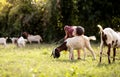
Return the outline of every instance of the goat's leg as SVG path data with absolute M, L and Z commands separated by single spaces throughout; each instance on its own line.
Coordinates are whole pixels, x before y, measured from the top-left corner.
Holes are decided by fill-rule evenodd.
M 31 41 L 29 40 L 28 41 L 31 45 Z
M 87 43 L 87 44 L 86 48 L 91 52 L 93 57 L 94 57 L 94 61 L 96 58 L 96 56 L 90 44 L 91 43 Z
M 30 45 L 32 42 L 33 41 L 30 41 Z
M 70 60 L 74 60 L 73 49 L 70 49 L 69 52 L 69 58 Z
M 77 50 L 78 58 L 79 60 L 80 58 L 80 50 Z
M 103 41 L 101 41 L 100 48 L 100 58 L 99 62 L 101 63 L 102 58 L 103 46 Z
M 74 51 L 72 51 L 72 60 L 74 60 Z
M 113 62 L 115 62 L 116 50 L 116 48 L 113 48 Z
M 96 57 L 96 56 L 92 48 L 90 46 L 88 49 L 91 53 L 95 61 Z
M 23 43 L 23 47 L 25 47 L 25 43 Z
M 7 43 L 6 45 L 6 41 L 4 44 L 4 47 L 6 47 Z
M 109 64 L 111 63 L 110 58 L 110 53 L 111 45 L 109 43 L 108 48 L 108 53 L 107 51 L 108 56 L 108 60 Z
M 40 44 L 40 40 L 38 40 L 38 44 Z

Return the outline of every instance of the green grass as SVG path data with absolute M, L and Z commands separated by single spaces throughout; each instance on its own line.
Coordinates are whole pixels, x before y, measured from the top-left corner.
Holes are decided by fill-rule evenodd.
M 102 62 L 103 63 L 99 64 L 99 45 L 92 45 L 93 49 L 94 49 L 97 56 L 97 60 L 92 60 L 93 57 L 92 57 L 90 52 L 89 51 L 85 51 L 87 52 L 87 56 L 85 62 L 84 60 L 77 60 L 77 53 L 78 52 L 74 51 L 75 59 L 74 61 L 70 61 L 68 55 L 69 57 L 69 53 L 64 51 L 65 52 L 62 52 L 60 57 L 59 59 L 55 59 L 51 57 L 50 57 L 52 49 L 58 45 L 52 44 L 40 44 L 42 45 L 33 44 L 31 45 L 27 44 L 26 47 L 22 48 L 17 48 L 15 45 L 9 44 L 8 45 L 5 49 L 3 46 L 0 46 L 0 77 L 120 77 L 120 59 L 119 61 L 120 55 L 120 51 L 118 48 L 116 58 L 117 59 L 115 63 L 108 64 L 108 62 L 106 52 L 104 52 L 103 55 Z M 83 59 L 83 53 L 81 50 L 81 58 Z M 111 51 L 111 55 L 112 57 L 112 53 Z M 105 50 L 106 51 L 106 47 Z M 112 62 L 112 59 L 111 60 Z

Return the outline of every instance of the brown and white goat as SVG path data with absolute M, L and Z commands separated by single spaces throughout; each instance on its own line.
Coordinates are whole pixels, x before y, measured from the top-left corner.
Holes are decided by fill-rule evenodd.
M 26 32 L 23 32 L 23 37 L 27 38 L 28 42 L 31 44 L 33 42 L 38 42 L 39 45 L 41 41 L 43 41 L 41 36 L 39 35 L 31 35 Z
M 108 62 L 111 63 L 110 58 L 110 52 L 112 47 L 113 49 L 113 63 L 115 60 L 116 52 L 116 48 L 120 47 L 120 34 L 116 32 L 112 29 L 111 28 L 107 28 L 103 29 L 101 25 L 98 25 L 98 26 L 100 30 L 101 36 L 100 35 L 101 39 L 100 50 L 100 63 L 101 63 L 103 48 L 104 44 L 105 45 L 108 47 L 107 55 L 108 53 Z
M 70 38 L 68 38 L 68 39 L 64 41 L 64 43 L 60 45 L 60 46 L 55 48 L 52 52 L 53 57 L 55 58 L 59 58 L 60 56 L 60 52 L 63 50 L 68 50 L 69 52 L 69 59 L 72 60 L 74 59 L 74 55 L 73 50 L 77 50 L 82 49 L 84 52 L 84 61 L 85 59 L 86 53 L 85 48 L 87 48 L 92 54 L 95 60 L 96 58 L 95 54 L 90 44 L 90 40 L 96 40 L 96 38 L 94 37 L 89 37 L 82 35 L 81 36 L 77 36 Z

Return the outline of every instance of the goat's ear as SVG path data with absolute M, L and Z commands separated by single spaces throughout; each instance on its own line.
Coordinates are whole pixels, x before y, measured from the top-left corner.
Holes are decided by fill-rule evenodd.
M 53 55 L 53 51 L 54 53 L 53 49 L 50 57 L 54 56 Z
M 53 55 L 53 52 L 52 52 L 50 57 L 54 56 Z
M 50 57 L 54 56 L 52 57 L 54 57 L 55 53 L 55 49 L 53 49 Z
M 53 51 L 58 52 L 58 49 L 57 48 Z

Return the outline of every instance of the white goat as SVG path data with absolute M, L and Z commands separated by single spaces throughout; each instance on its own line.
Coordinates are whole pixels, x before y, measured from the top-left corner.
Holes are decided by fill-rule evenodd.
M 9 37 L 4 38 L 3 36 L 1 39 L 0 37 L 0 44 L 3 44 L 6 48 L 6 41 L 8 38 Z
M 16 44 L 14 43 L 19 39 L 17 37 L 14 37 L 10 38 L 12 42 L 12 44 Z
M 120 36 L 120 32 L 117 32 L 119 36 Z
M 84 52 L 84 59 L 85 61 L 86 53 L 85 48 L 87 48 L 92 54 L 95 60 L 96 58 L 95 54 L 90 44 L 90 40 L 95 40 L 97 39 L 93 36 L 91 37 L 84 36 L 86 35 L 80 35 L 82 36 L 77 36 L 70 38 L 69 38 L 66 40 L 65 40 L 63 44 L 56 48 L 52 51 L 52 54 L 54 58 L 59 58 L 60 56 L 60 52 L 63 50 L 68 50 L 69 52 L 69 56 L 70 60 L 73 60 L 74 58 L 73 50 L 77 49 L 76 50 L 82 49 Z
M 17 42 L 17 46 L 20 47 L 25 47 L 25 45 L 27 41 L 27 40 L 22 37 L 18 38 Z
M 30 43 L 31 44 L 33 42 L 38 42 L 39 45 L 41 40 L 42 41 L 43 41 L 40 35 L 28 35 L 27 39 Z
M 113 48 L 113 63 L 115 60 L 116 52 L 116 48 L 120 47 L 120 35 L 118 31 L 118 33 L 114 31 L 114 30 L 110 28 L 105 28 L 104 31 L 101 25 L 98 25 L 99 29 L 100 29 L 101 37 L 100 51 L 100 64 L 101 62 L 102 57 L 103 45 L 106 45 L 108 48 L 108 53 L 107 51 L 108 57 L 108 62 L 111 63 L 110 58 L 110 49 Z

